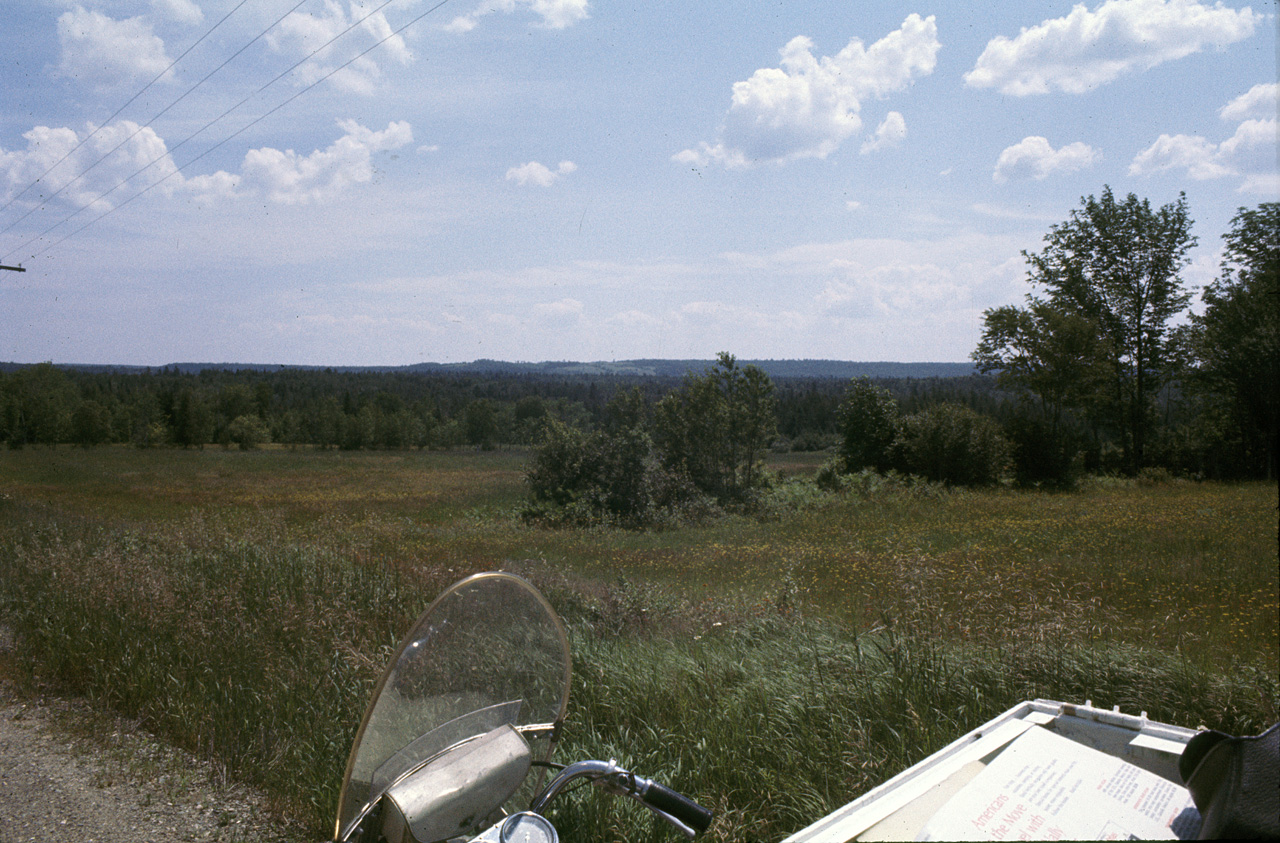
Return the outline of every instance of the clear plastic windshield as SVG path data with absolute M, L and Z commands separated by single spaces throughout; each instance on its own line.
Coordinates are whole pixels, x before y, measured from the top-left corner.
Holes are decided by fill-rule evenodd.
M 339 840 L 348 827 L 402 775 L 418 768 L 446 750 L 505 725 L 512 725 L 528 740 L 535 760 L 546 760 L 567 704 L 571 672 L 567 637 L 561 623 L 543 597 L 524 580 L 509 574 L 489 573 L 472 576 L 452 586 L 432 603 L 403 641 L 374 694 L 355 739 L 341 793 L 335 835 Z

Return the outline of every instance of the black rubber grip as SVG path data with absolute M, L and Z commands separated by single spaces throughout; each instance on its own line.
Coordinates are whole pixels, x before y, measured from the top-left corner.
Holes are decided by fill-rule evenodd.
M 650 781 L 643 798 L 645 802 L 679 820 L 698 832 L 704 832 L 709 826 L 714 816 L 712 812 L 679 793 L 656 782 Z

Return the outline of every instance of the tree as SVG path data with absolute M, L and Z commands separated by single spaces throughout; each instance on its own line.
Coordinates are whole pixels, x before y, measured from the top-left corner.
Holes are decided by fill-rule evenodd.
M 258 448 L 262 443 L 270 441 L 270 431 L 260 417 L 255 414 L 247 414 L 235 417 L 227 427 L 229 441 L 236 444 L 242 450 L 252 450 Z
M 498 434 L 499 429 L 496 409 L 491 401 L 485 397 L 473 401 L 466 406 L 464 413 L 465 430 L 468 443 L 486 450 L 491 449 Z
M 1190 342 L 1197 369 L 1192 388 L 1223 404 L 1246 451 L 1251 451 L 1258 472 L 1275 479 L 1280 421 L 1280 208 L 1280 203 L 1265 203 L 1252 210 L 1240 209 L 1232 220 L 1232 228 L 1224 237 L 1226 248 L 1219 278 L 1201 294 L 1205 307 L 1203 315 L 1193 315 Z
M 672 470 L 684 472 L 698 489 L 722 500 L 738 498 L 759 484 L 764 453 L 776 430 L 775 401 L 773 384 L 767 375 L 755 366 L 738 367 L 734 356 L 722 352 L 712 370 L 701 376 L 687 375 L 680 388 L 668 394 L 655 406 L 653 438 L 665 465 Z
M 10 448 L 20 448 L 29 442 L 53 446 L 67 438 L 71 430 L 72 413 L 79 400 L 78 390 L 62 371 L 49 362 L 24 367 L 13 373 L 3 385 L 7 399 L 4 403 L 5 421 Z
M 898 432 L 900 413 L 897 402 L 889 391 L 874 385 L 866 376 L 852 379 L 839 410 L 839 416 L 842 439 L 840 450 L 841 468 L 845 473 L 853 473 L 868 468 L 883 472 L 892 466 L 892 447 Z
M 598 431 L 586 434 L 551 418 L 546 424 L 543 442 L 536 451 L 526 472 L 526 478 L 535 506 L 526 513 L 532 516 L 542 516 L 536 504 L 547 503 L 559 508 L 569 519 L 587 522 L 612 521 L 628 526 L 641 526 L 650 513 L 649 480 L 651 447 L 648 435 L 638 428 L 626 428 L 609 433 Z
M 80 403 L 73 412 L 71 418 L 71 438 L 77 444 L 87 448 L 109 441 L 111 433 L 108 412 L 97 400 L 87 400 Z
M 1040 412 L 1049 423 L 1051 435 L 1058 435 L 1068 411 L 1087 409 L 1106 381 L 1107 344 L 1100 339 L 1098 324 L 1079 314 L 1029 296 L 1026 308 L 1007 306 L 987 310 L 984 314 L 984 330 L 978 346 L 971 356 L 982 374 L 996 373 L 997 383 L 1003 388 L 1034 395 L 1038 399 Z
M 1046 291 L 1048 303 L 1063 313 L 1095 323 L 1110 369 L 1106 394 L 1095 399 L 1095 406 L 1106 411 L 1120 436 L 1127 468 L 1135 472 L 1143 463 L 1154 395 L 1173 374 L 1168 340 L 1170 320 L 1187 306 L 1190 294 L 1183 289 L 1179 274 L 1189 260 L 1187 253 L 1195 245 L 1185 195 L 1153 212 L 1149 202 L 1131 194 L 1120 203 L 1106 186 L 1100 199 L 1089 196 L 1065 223 L 1052 227 L 1039 254 L 1023 253 L 1030 265 L 1030 283 Z
M 174 442 L 184 448 L 201 447 L 208 441 L 211 423 L 209 411 L 200 397 L 192 390 L 188 388 L 181 393 L 175 402 L 172 425 Z

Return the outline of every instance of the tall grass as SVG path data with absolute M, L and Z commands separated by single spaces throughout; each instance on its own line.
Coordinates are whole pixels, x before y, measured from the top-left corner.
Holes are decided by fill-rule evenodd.
M 1277 717 L 1275 491 L 1261 486 L 1096 484 L 1076 494 L 964 493 L 868 481 L 840 496 L 820 494 L 798 480 L 781 484 L 765 519 L 738 517 L 657 534 L 528 529 L 513 516 L 520 487 L 518 456 L 140 452 L 121 450 L 0 453 L 0 619 L 20 643 L 0 669 L 32 688 L 44 684 L 99 700 L 272 793 L 306 838 L 328 833 L 347 751 L 371 686 L 400 635 L 442 587 L 471 572 L 505 566 L 527 576 L 547 594 L 571 630 L 576 679 L 561 758 L 609 757 L 688 793 L 718 811 L 712 840 L 778 840 L 1019 700 L 1039 696 L 1116 705 L 1173 722 L 1253 733 Z M 670 840 L 645 812 L 581 792 L 556 805 L 566 840 Z
M 923 612 L 855 633 L 846 625 L 805 617 L 785 589 L 772 601 L 748 605 L 690 606 L 660 589 L 639 589 L 625 582 L 610 589 L 600 614 L 581 613 L 571 624 L 577 677 L 563 756 L 612 758 L 694 796 L 718 812 L 709 840 L 759 841 L 780 840 L 1023 699 L 1041 697 L 1093 702 L 1192 726 L 1205 723 L 1240 733 L 1257 733 L 1276 718 L 1278 686 L 1275 676 L 1253 668 L 1218 675 L 1170 654 L 1124 645 L 1096 645 L 1068 640 L 1000 645 L 949 641 L 936 635 L 936 619 Z M 644 813 L 594 794 L 564 800 L 556 817 L 571 839 L 622 841 L 669 841 L 669 830 Z
M 388 653 L 418 609 L 419 593 L 447 581 L 355 562 L 341 546 L 292 546 L 273 522 L 233 528 L 198 514 L 178 528 L 151 535 L 62 517 L 38 507 L 13 506 L 5 515 L 22 520 L 23 530 L 0 551 L 0 616 L 18 635 L 22 654 L 11 670 L 30 683 L 38 680 L 91 697 L 223 766 L 229 775 L 256 783 L 315 818 L 332 811 L 351 733 Z

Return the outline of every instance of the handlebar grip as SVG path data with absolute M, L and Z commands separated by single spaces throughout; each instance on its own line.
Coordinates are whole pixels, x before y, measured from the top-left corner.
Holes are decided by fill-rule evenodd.
M 692 800 L 673 790 L 649 779 L 648 786 L 643 793 L 643 801 L 679 820 L 700 833 L 705 832 L 714 817 L 713 813 Z

